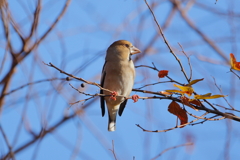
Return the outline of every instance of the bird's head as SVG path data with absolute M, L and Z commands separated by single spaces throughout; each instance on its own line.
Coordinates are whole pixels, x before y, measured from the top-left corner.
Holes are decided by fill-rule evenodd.
M 141 52 L 138 48 L 134 47 L 131 42 L 124 40 L 118 40 L 120 41 L 116 41 L 110 45 L 107 51 L 106 60 L 129 60 L 131 55 L 136 54 Z

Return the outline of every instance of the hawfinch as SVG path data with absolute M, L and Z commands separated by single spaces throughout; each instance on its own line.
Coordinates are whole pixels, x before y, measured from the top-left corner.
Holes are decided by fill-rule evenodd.
M 105 59 L 105 63 L 103 67 L 101 79 L 101 87 L 102 87 L 113 92 L 111 93 L 102 89 L 100 92 L 101 94 L 110 95 L 114 93 L 118 95 L 122 95 L 122 97 L 118 96 L 115 98 L 111 98 L 111 96 L 104 96 L 106 97 L 101 96 L 101 103 L 102 117 L 105 113 L 105 105 L 104 101 L 105 99 L 108 111 L 109 120 L 108 125 L 108 131 L 115 131 L 116 127 L 116 121 L 117 111 L 120 117 L 121 116 L 128 100 L 124 97 L 128 97 L 130 95 L 132 88 L 134 84 L 135 74 L 135 70 L 133 62 L 131 59 L 131 55 L 136 54 L 142 52 L 138 48 L 134 47 L 129 41 L 123 40 L 119 40 L 110 45 L 107 51 Z

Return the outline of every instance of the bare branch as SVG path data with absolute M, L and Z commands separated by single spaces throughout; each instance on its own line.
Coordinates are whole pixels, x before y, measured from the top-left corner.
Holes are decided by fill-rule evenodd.
M 150 11 L 154 19 L 154 20 L 156 23 L 158 27 L 160 35 L 162 36 L 165 43 L 169 49 L 170 53 L 174 56 L 178 63 L 179 63 L 181 70 L 183 73 L 187 81 L 189 82 L 188 76 L 187 75 L 182 64 L 180 60 L 176 55 L 171 47 L 164 34 L 161 27 L 158 22 L 156 18 L 154 13 L 148 3 L 147 0 L 144 0 Z
M 159 154 L 150 160 L 154 160 L 158 158 L 164 154 L 166 152 L 170 150 L 175 149 L 180 147 L 194 145 L 194 143 L 192 142 L 188 143 L 187 143 L 175 146 L 168 148 L 164 150 Z
M 14 160 L 16 159 L 15 156 L 14 152 L 13 152 L 11 144 L 10 144 L 6 134 L 5 133 L 1 125 L 0 126 L 0 130 L 8 147 L 9 151 L 9 158 L 11 159 L 12 158 Z
M 230 73 L 231 72 L 239 78 L 240 81 L 240 76 L 236 74 L 233 70 L 234 69 L 230 69 Z
M 147 130 L 142 127 L 138 124 L 135 125 L 140 128 L 145 132 L 165 132 L 173 130 L 179 128 L 183 127 L 187 125 L 189 125 L 203 117 L 209 113 L 207 112 L 206 111 L 203 115 L 198 118 L 195 119 L 190 122 L 180 125 L 167 129 L 163 130 L 157 130 L 153 131 L 151 130 Z
M 114 156 L 114 159 L 117 160 L 116 154 L 114 148 L 114 141 L 112 139 L 112 149 L 108 149 L 113 153 Z

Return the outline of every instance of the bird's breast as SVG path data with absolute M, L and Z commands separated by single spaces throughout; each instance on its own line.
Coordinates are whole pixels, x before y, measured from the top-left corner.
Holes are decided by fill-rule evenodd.
M 106 74 L 103 87 L 108 89 L 112 91 L 116 91 L 119 95 L 127 96 L 126 97 L 130 95 L 134 83 L 135 75 L 135 71 L 134 66 L 132 61 L 126 61 L 128 62 L 123 61 L 125 62 L 118 62 L 120 63 L 112 62 L 108 62 L 105 67 L 106 68 L 105 72 Z M 108 94 L 110 93 L 106 93 L 104 94 Z

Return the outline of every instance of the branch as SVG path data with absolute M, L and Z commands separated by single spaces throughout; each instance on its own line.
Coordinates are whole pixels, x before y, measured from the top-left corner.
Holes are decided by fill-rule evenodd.
M 205 102 L 210 106 L 214 109 L 213 110 L 206 107 L 205 106 L 205 105 L 201 103 L 201 106 L 197 106 L 196 104 L 190 104 L 193 105 L 196 109 L 205 111 L 208 113 L 212 113 L 217 115 L 220 116 L 240 122 L 240 117 L 235 116 L 234 114 L 226 113 L 221 112 L 214 107 L 211 103 L 204 99 L 204 103 Z M 159 92 L 155 92 L 143 90 L 137 89 L 132 89 L 132 91 L 140 92 L 144 93 L 148 93 L 156 95 L 160 95 L 161 96 L 145 97 L 140 97 L 137 99 L 167 99 L 171 100 L 184 104 L 180 98 L 181 97 L 174 97 L 163 94 Z M 51 63 L 47 64 L 43 63 L 46 65 L 50 67 L 52 67 L 56 69 L 62 73 L 69 76 L 73 78 L 84 82 L 88 84 L 97 86 L 98 87 L 102 90 L 105 90 L 109 92 L 113 92 L 109 90 L 102 87 L 98 84 L 97 83 L 88 81 L 82 78 L 76 77 L 58 68 L 52 64 Z M 94 94 L 94 95 L 89 94 L 89 96 L 94 96 L 90 98 L 89 99 L 90 99 L 97 96 L 111 96 L 109 95 Z M 127 98 L 125 99 L 129 99 L 132 97 L 126 97 L 122 95 L 116 95 L 119 96 Z M 153 67 L 149 67 L 156 70 L 157 70 L 155 66 Z M 85 100 L 81 100 L 77 102 L 81 102 Z M 78 92 L 82 93 L 81 91 Z M 87 100 L 89 100 L 88 99 L 84 99 Z M 76 103 L 75 101 L 74 105 Z M 77 88 L 76 90 L 78 91 Z M 86 96 L 86 93 L 85 94 Z
M 62 70 L 57 67 L 51 63 L 47 64 L 43 62 L 44 64 L 50 67 L 52 67 L 59 71 L 59 72 L 64 74 L 70 77 L 86 83 L 92 85 L 94 85 L 98 87 L 102 90 L 108 91 L 109 92 L 113 92 L 109 90 L 102 87 L 97 83 L 88 81 L 82 78 L 77 77 Z
M 135 125 L 140 128 L 145 132 L 165 132 L 179 128 L 181 128 L 187 125 L 191 124 L 196 121 L 208 114 L 208 112 L 205 112 L 203 115 L 198 118 L 195 119 L 190 122 L 180 125 L 167 129 L 163 130 L 154 130 L 156 131 L 147 130 L 142 127 L 138 124 Z
M 185 21 L 189 26 L 190 27 L 197 33 L 198 33 L 200 37 L 202 37 L 203 40 L 213 49 L 227 62 L 228 60 L 228 58 L 222 51 L 219 47 L 215 45 L 215 43 L 202 32 L 197 28 L 191 20 L 192 19 L 189 19 L 184 9 L 182 9 L 180 3 L 181 5 L 180 1 L 175 0 L 171 0 L 172 4 L 176 6 L 180 13 L 180 14 Z
M 183 146 L 187 146 L 194 145 L 194 143 L 192 142 L 188 142 L 190 143 L 187 143 L 175 146 L 168 148 L 164 150 L 158 155 L 151 159 L 152 160 L 154 160 L 158 158 L 164 154 L 166 152 L 170 150 L 178 148 Z
M 72 115 L 63 117 L 63 118 L 53 125 L 47 129 L 44 129 L 39 132 L 40 133 L 35 136 L 35 138 L 34 136 L 32 140 L 30 140 L 19 147 L 12 152 L 15 154 L 16 154 L 20 152 L 29 147 L 35 143 L 39 140 L 43 138 L 48 134 L 54 132 L 57 128 L 76 116 L 77 114 L 75 113 L 79 112 L 84 109 L 88 106 L 92 104 L 95 101 L 91 101 L 85 105 L 80 109 L 74 113 Z M 1 160 L 3 159 L 3 160 L 10 156 L 11 152 L 6 153 L 8 154 L 1 156 L 3 157 L 0 157 Z
M 44 82 L 52 81 L 57 80 L 63 80 L 65 79 L 57 78 L 54 78 L 50 79 L 46 79 L 33 82 L 29 83 L 23 85 L 8 92 L 3 94 L 5 96 L 15 92 L 19 90 L 28 86 L 33 85 Z
M 160 35 L 162 36 L 165 43 L 169 49 L 170 52 L 175 58 L 178 62 L 181 68 L 181 70 L 183 73 L 187 81 L 189 82 L 188 76 L 187 75 L 182 64 L 180 60 L 176 55 L 168 42 L 162 30 L 162 29 L 157 20 L 154 13 L 148 3 L 147 0 L 144 0 L 150 11 L 154 19 L 154 20 L 156 23 L 158 27 Z
M 232 69 L 231 67 L 230 72 L 231 72 L 235 75 L 240 79 L 240 76 L 235 73 Z
M 117 159 L 114 148 L 114 141 L 112 139 L 112 149 L 108 149 L 113 153 L 114 156 L 114 159 L 117 160 Z
M 12 146 L 10 144 L 6 134 L 5 133 L 1 125 L 0 126 L 0 130 L 2 133 L 4 139 L 8 147 L 9 151 L 9 155 L 10 156 L 6 157 L 11 159 L 12 157 L 13 160 L 17 159 L 15 157 L 14 151 L 13 153 Z

